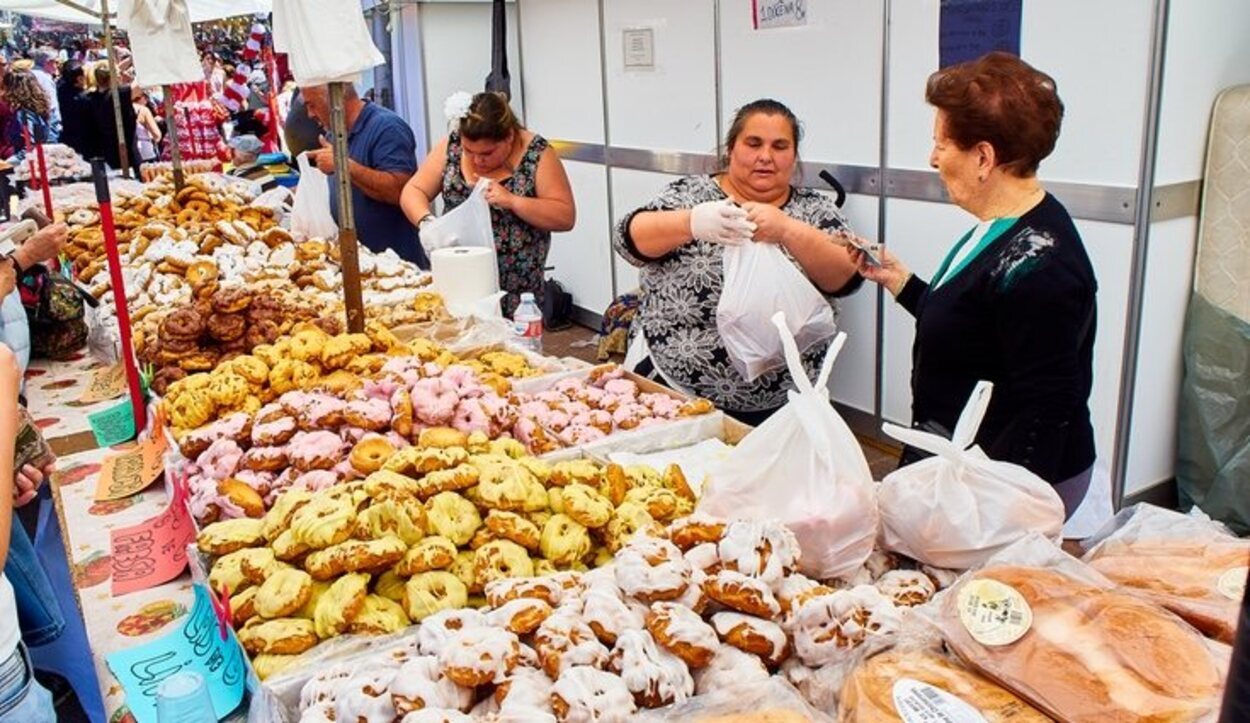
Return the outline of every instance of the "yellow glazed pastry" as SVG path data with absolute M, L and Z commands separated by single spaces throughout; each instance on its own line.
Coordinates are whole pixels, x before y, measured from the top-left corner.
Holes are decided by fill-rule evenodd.
M 457 550 L 455 543 L 447 538 L 435 535 L 423 539 L 407 551 L 402 559 L 396 566 L 395 570 L 399 575 L 407 577 L 430 571 L 449 568 L 455 561 Z
M 453 492 L 442 492 L 431 498 L 427 503 L 427 515 L 431 532 L 447 538 L 457 545 L 465 545 L 471 540 L 474 533 L 481 525 L 481 517 L 476 507 L 461 495 Z
M 429 616 L 442 610 L 465 607 L 468 599 L 467 587 L 459 578 L 452 573 L 440 570 L 422 573 L 413 576 L 406 584 L 403 605 L 410 619 L 414 622 L 419 622 Z
M 475 587 L 483 588 L 487 584 L 497 579 L 519 577 L 531 577 L 534 573 L 532 562 L 525 548 L 509 540 L 493 540 L 476 550 L 474 560 L 474 573 Z
M 267 654 L 290 655 L 301 653 L 315 646 L 319 641 L 312 622 L 296 618 L 281 618 L 267 621 L 258 617 L 250 620 L 238 631 L 239 643 L 251 654 Z
M 379 595 L 371 594 L 366 596 L 364 605 L 362 609 L 349 625 L 348 631 L 357 634 L 383 635 L 403 629 L 411 623 L 401 604 Z
M 544 557 L 559 566 L 568 566 L 578 561 L 591 550 L 591 542 L 587 529 L 566 515 L 558 514 L 552 517 L 543 528 L 540 540 L 540 549 Z
M 593 529 L 605 526 L 610 520 L 613 510 L 611 502 L 605 497 L 586 484 L 575 482 L 562 488 L 563 512 L 583 526 Z
M 424 507 L 416 500 L 409 498 L 394 498 L 377 501 L 357 515 L 353 535 L 359 539 L 375 539 L 387 536 L 397 537 L 407 545 L 412 545 L 424 538 L 428 524 Z
M 271 619 L 290 616 L 297 612 L 308 600 L 312 592 L 312 579 L 305 571 L 290 568 L 276 571 L 259 586 L 255 602 L 256 613 L 264 618 Z
M 362 573 L 353 573 L 341 577 L 332 584 L 319 599 L 314 614 L 314 619 L 316 634 L 323 639 L 333 637 L 344 632 L 363 608 L 370 575 Z
M 216 522 L 204 528 L 197 537 L 197 546 L 203 552 L 213 555 L 224 555 L 244 548 L 257 546 L 264 542 L 262 531 L 263 524 L 260 519 L 248 518 L 238 518 Z
M 530 551 L 537 551 L 539 547 L 541 531 L 536 525 L 520 515 L 512 512 L 496 510 L 491 510 L 487 515 L 484 521 L 485 525 L 497 538 L 506 539 L 518 544 Z
M 263 521 L 262 533 L 265 539 L 272 542 L 283 532 L 289 528 L 290 522 L 295 512 L 312 499 L 313 493 L 306 489 L 300 488 L 286 490 L 280 494 L 274 504 L 264 516 Z
M 305 568 L 312 577 L 319 580 L 328 580 L 345 573 L 356 572 L 379 573 L 389 568 L 401 560 L 407 548 L 405 544 L 396 537 L 387 536 L 379 539 L 366 541 L 350 540 L 310 554 L 305 561 Z

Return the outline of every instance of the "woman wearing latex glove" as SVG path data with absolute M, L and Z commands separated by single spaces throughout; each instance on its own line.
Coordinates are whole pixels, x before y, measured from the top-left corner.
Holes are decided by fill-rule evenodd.
M 965 401 L 979 379 L 994 382 L 994 394 L 976 441 L 989 457 L 1022 465 L 1055 486 L 1070 517 L 1088 489 L 1095 453 L 1089 409 L 1096 313 L 1096 280 L 1078 232 L 1064 206 L 1045 191 L 1035 175 L 1040 161 L 1051 153 L 1059 134 L 1063 108 L 1052 79 L 1010 54 L 994 53 L 938 72 L 929 78 L 925 99 L 937 108 L 931 162 L 955 204 L 975 216 L 978 224 L 956 243 L 929 282 L 921 280 L 891 253 L 880 251 L 881 266 L 870 265 L 855 251 L 862 275 L 884 286 L 916 320 L 912 375 L 913 425 L 951 436 Z M 907 449 L 901 464 L 913 462 L 922 454 Z
M 642 291 L 639 309 L 633 323 L 633 344 L 626 364 L 641 374 L 654 376 L 678 389 L 707 398 L 746 423 L 757 424 L 783 405 L 792 383 L 784 367 L 747 382 L 730 362 L 717 329 L 716 312 L 723 285 L 722 258 L 723 246 L 744 243 L 775 243 L 837 309 L 832 298 L 852 293 L 862 282 L 844 244 L 834 237 L 847 224 L 829 196 L 791 185 L 801 135 L 797 118 L 784 104 L 771 100 L 758 100 L 739 108 L 727 134 L 724 173 L 684 177 L 673 182 L 654 200 L 619 221 L 613 244 L 618 254 L 640 269 Z M 812 345 L 802 359 L 813 377 L 828 344 Z
M 418 230 L 434 219 L 431 204 L 441 193 L 446 212 L 466 202 L 479 179 L 491 180 L 484 196 L 490 207 L 501 289 L 507 292 L 502 301 L 504 315 L 511 316 L 523 292 L 532 292 L 541 308 L 543 298 L 544 270 L 553 232 L 569 231 L 575 223 L 575 208 L 571 188 L 561 160 L 543 137 L 523 127 L 501 93 L 485 92 L 474 95 L 466 107 L 452 108 L 457 97 L 449 99 L 447 112 L 456 129 L 438 143 L 406 185 L 401 196 L 401 208 Z

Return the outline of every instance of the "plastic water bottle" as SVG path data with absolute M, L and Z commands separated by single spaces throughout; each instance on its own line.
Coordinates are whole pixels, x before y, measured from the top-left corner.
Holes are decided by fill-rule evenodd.
M 521 300 L 513 315 L 513 328 L 516 337 L 515 341 L 518 346 L 538 354 L 542 353 L 543 318 L 541 310 L 536 303 L 533 294 L 528 292 L 521 295 Z

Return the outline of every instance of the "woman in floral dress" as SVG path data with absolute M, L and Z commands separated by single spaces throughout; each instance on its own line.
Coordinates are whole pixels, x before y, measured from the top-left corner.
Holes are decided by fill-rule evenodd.
M 490 206 L 501 290 L 507 292 L 503 299 L 503 313 L 510 318 L 523 292 L 532 292 L 541 307 L 543 294 L 544 270 L 553 232 L 571 230 L 575 220 L 575 206 L 567 175 L 557 154 L 541 136 L 523 127 L 501 93 L 486 92 L 475 95 L 454 131 L 436 145 L 404 189 L 400 204 L 409 219 L 419 228 L 433 218 L 430 203 L 441 193 L 446 211 L 463 204 L 480 178 L 492 180 L 484 195 Z
M 848 295 L 863 283 L 845 245 L 839 244 L 832 234 L 847 225 L 830 196 L 790 185 L 797 160 L 800 131 L 797 119 L 785 105 L 773 100 L 757 100 L 739 109 L 726 136 L 727 162 L 724 173 L 684 177 L 672 182 L 652 201 L 619 221 L 613 244 L 618 254 L 641 270 L 642 301 L 632 329 L 636 346 L 644 349 L 634 371 L 659 378 L 675 388 L 710 399 L 726 412 L 750 424 L 760 423 L 785 403 L 787 390 L 794 386 L 784 367 L 748 382 L 731 364 L 717 329 L 716 312 L 723 286 L 723 245 L 741 243 L 776 243 L 837 310 L 833 297 Z M 809 346 L 802 359 L 813 378 L 828 342 Z

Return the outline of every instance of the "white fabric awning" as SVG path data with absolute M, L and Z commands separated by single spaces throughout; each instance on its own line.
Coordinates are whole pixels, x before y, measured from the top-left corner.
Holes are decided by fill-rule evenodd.
M 100 0 L 73 0 L 74 4 L 90 10 L 94 15 L 79 10 L 52 0 L 0 0 L 0 9 L 38 17 L 69 22 L 99 24 Z M 188 6 L 192 22 L 200 22 L 242 15 L 272 12 L 272 0 L 188 0 Z M 115 15 L 117 2 L 110 2 L 110 9 Z

